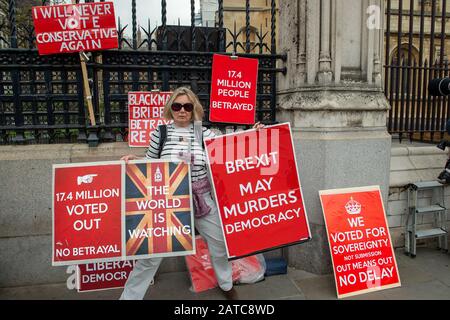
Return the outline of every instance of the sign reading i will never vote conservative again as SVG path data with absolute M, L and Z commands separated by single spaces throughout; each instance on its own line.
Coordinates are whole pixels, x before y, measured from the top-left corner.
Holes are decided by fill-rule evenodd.
M 310 231 L 304 206 L 289 124 L 281 124 L 258 130 L 249 130 L 242 132 L 205 139 L 205 143 L 224 234 L 226 242 L 228 257 L 233 259 L 283 246 L 306 241 L 310 239 Z
M 76 52 L 101 50 L 118 48 L 118 35 L 116 27 L 114 8 L 113 2 L 97 2 L 93 3 L 88 3 L 32 7 L 32 13 L 36 35 L 36 41 L 38 49 L 40 55 L 44 55 Z

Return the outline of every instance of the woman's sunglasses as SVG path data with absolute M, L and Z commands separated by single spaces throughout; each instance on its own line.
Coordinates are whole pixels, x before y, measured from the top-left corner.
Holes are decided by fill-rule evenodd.
M 180 111 L 182 107 L 187 112 L 192 112 L 194 108 L 193 104 L 191 103 L 182 104 L 180 103 L 174 103 L 171 105 L 171 109 L 176 112 Z

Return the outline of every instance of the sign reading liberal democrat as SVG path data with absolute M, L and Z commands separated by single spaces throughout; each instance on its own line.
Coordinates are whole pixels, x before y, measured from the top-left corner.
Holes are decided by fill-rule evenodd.
M 258 59 L 245 58 L 214 54 L 213 57 L 211 83 L 210 106 L 210 122 L 217 122 L 243 124 L 255 124 L 256 104 L 257 80 L 258 76 Z
M 128 99 L 129 121 L 129 134 L 128 139 L 130 147 L 148 147 L 150 142 L 150 135 L 159 125 L 168 124 L 174 121 L 163 119 L 163 114 L 164 106 L 170 98 L 172 92 L 128 92 Z
M 32 13 L 35 29 L 37 46 L 40 55 L 44 55 L 88 51 L 92 51 L 118 48 L 118 35 L 116 27 L 114 7 L 113 2 L 96 2 L 92 3 L 70 4 L 46 6 L 37 6 L 32 8 Z
M 306 241 L 310 239 L 310 230 L 306 215 L 300 183 L 298 176 L 296 161 L 289 124 L 281 124 L 258 130 L 251 130 L 205 139 L 208 161 L 211 171 L 227 248 L 228 257 L 232 259 L 279 247 Z
M 96 291 L 110 289 L 125 287 L 124 286 L 135 264 L 135 261 L 129 260 L 130 261 L 117 261 L 82 264 L 77 266 L 77 286 L 78 292 Z
M 122 192 L 123 188 L 123 179 L 122 170 L 123 162 L 116 161 L 112 162 L 82 163 L 76 164 L 53 164 L 53 246 L 52 265 L 57 266 L 102 261 L 116 260 L 122 256 L 122 235 L 121 230 L 122 222 L 123 200 Z
M 325 220 L 334 271 L 335 281 L 338 298 L 342 298 L 389 288 L 397 287 L 401 285 L 396 261 L 390 236 L 379 186 L 330 190 L 319 191 Z
M 125 236 L 126 254 L 128 258 L 139 259 L 154 257 L 181 256 L 195 253 L 193 208 L 191 200 L 190 167 L 187 163 L 177 163 L 161 160 L 139 160 L 130 162 L 126 166 L 126 174 L 125 193 L 126 201 Z

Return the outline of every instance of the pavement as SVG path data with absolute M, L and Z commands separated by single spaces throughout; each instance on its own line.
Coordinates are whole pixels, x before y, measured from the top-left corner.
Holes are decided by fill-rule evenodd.
M 395 250 L 402 287 L 383 290 L 367 294 L 350 297 L 342 300 L 450 300 L 450 254 L 436 249 L 424 247 L 417 247 L 417 257 L 413 259 L 403 254 L 403 249 Z M 271 276 L 256 284 L 235 286 L 239 299 L 244 300 L 337 300 L 336 292 L 333 275 L 317 275 L 289 267 L 288 274 Z M 120 296 L 122 289 L 116 289 L 79 293 L 75 290 L 68 290 L 65 283 L 22 287 L 0 288 L 0 300 L 117 300 Z M 189 275 L 185 272 L 159 273 L 155 278 L 155 284 L 151 286 L 145 297 L 146 300 L 222 300 L 223 296 L 218 288 L 196 294 L 190 290 L 191 285 Z

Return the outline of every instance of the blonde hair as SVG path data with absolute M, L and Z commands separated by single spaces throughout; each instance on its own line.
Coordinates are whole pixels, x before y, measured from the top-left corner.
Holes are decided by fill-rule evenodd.
M 177 97 L 182 95 L 186 95 L 194 106 L 192 117 L 192 121 L 203 121 L 204 112 L 203 108 L 196 94 L 190 89 L 186 87 L 179 87 L 174 91 L 166 104 L 165 104 L 163 112 L 163 117 L 168 120 L 174 120 L 173 116 L 171 106 Z

